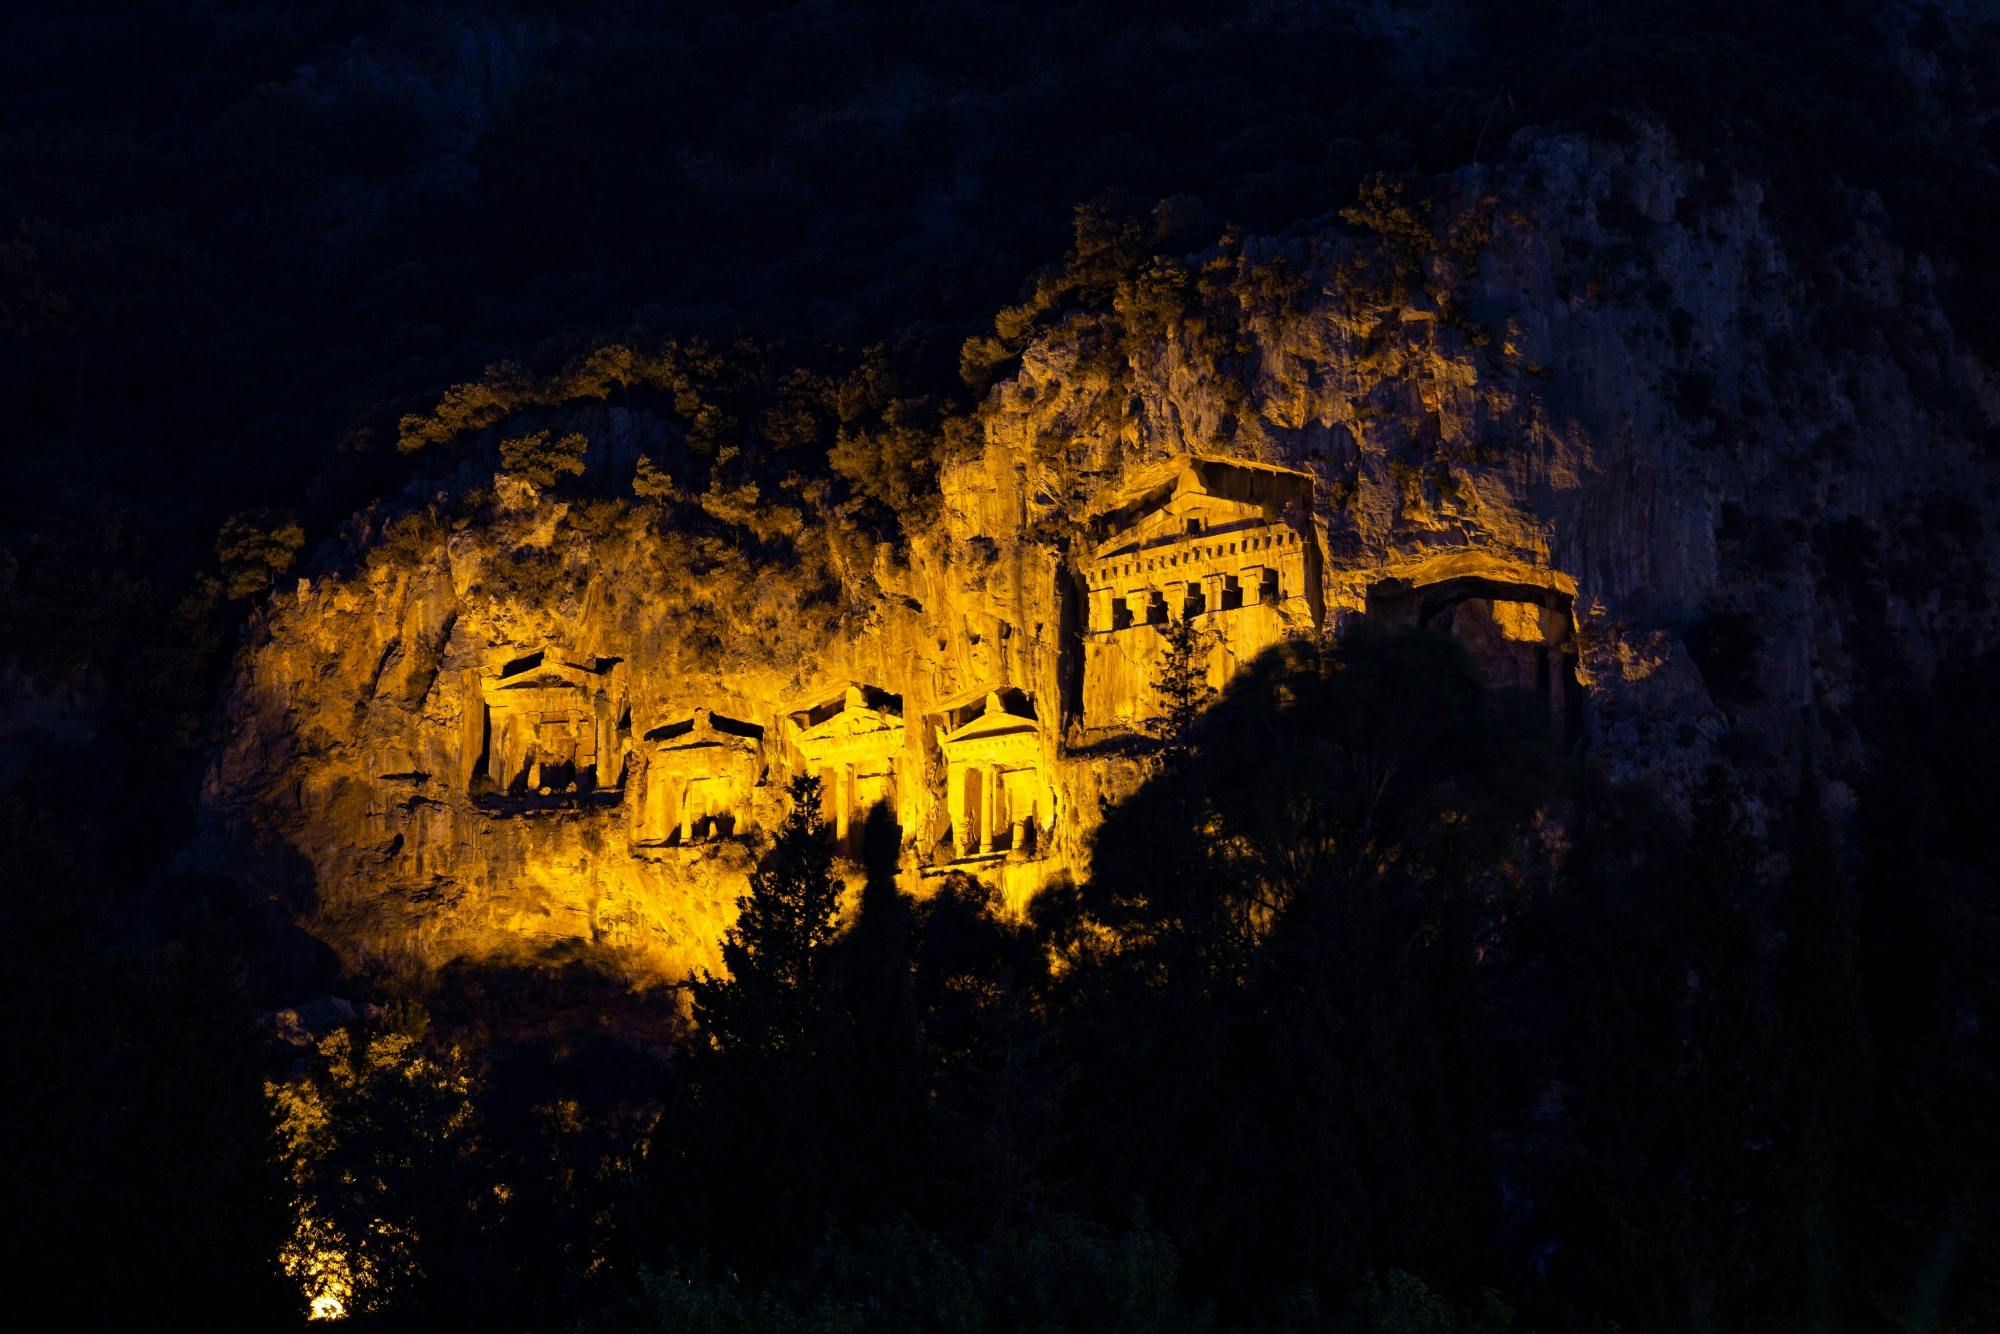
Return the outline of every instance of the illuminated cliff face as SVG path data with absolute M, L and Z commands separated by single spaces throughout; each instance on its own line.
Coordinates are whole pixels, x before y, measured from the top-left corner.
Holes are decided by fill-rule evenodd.
M 785 780 L 802 771 L 822 778 L 823 816 L 850 859 L 869 809 L 886 802 L 903 828 L 906 883 L 914 893 L 948 871 L 985 878 L 1016 909 L 1054 876 L 1083 876 L 1095 814 L 1137 782 L 1160 703 L 1154 691 L 1170 623 L 1193 624 L 1216 689 L 1265 649 L 1328 625 L 1322 578 L 1326 536 L 1311 474 L 1270 464 L 1180 454 L 1134 468 L 1081 521 L 1070 549 L 1014 531 L 978 532 L 973 515 L 1015 477 L 975 458 L 948 473 L 946 517 L 902 566 L 883 566 L 877 598 L 838 636 L 811 643 L 781 623 L 746 627 L 746 653 L 701 664 L 666 610 L 618 597 L 621 571 L 646 569 L 651 538 L 643 522 L 589 537 L 546 525 L 538 503 L 340 579 L 302 587 L 274 611 L 270 640 L 249 659 L 243 732 L 219 770 L 221 782 L 283 778 L 256 798 L 252 820 L 299 855 L 311 892 L 300 896 L 309 928 L 354 966 L 423 969 L 455 963 L 551 964 L 584 960 L 641 982 L 671 981 L 711 966 L 761 833 L 779 820 Z M 587 573 L 575 597 L 483 599 L 475 564 L 538 534 Z M 1498 664 L 1568 637 L 1567 601 L 1561 616 L 1507 620 L 1497 656 L 1475 635 L 1466 641 Z M 1568 670 L 1558 647 L 1543 672 Z
M 1211 683 L 1224 684 L 1273 643 L 1339 629 L 1357 618 L 1449 630 L 1492 684 L 1544 699 L 1568 742 L 1668 793 L 1690 789 L 1730 724 L 1798 746 L 1798 710 L 1846 691 L 1841 604 L 1803 543 L 1745 539 L 1831 506 L 1888 526 L 1926 504 L 1924 487 L 1978 466 L 1977 443 L 1911 427 L 1893 465 L 1862 450 L 1843 471 L 1818 453 L 1860 399 L 1833 402 L 1786 381 L 1765 343 L 1788 342 L 1777 294 L 1794 282 L 1750 192 L 1680 220 L 1675 201 L 1693 187 L 1660 144 L 1604 156 L 1580 139 L 1551 138 L 1513 183 L 1468 178 L 1465 195 L 1506 186 L 1512 222 L 1499 223 L 1474 268 L 1438 259 L 1415 292 L 1346 288 L 1351 241 L 1252 242 L 1217 263 L 1235 264 L 1233 342 L 1219 347 L 1189 321 L 1144 336 L 1079 319 L 1034 343 L 980 409 L 975 443 L 943 464 L 935 512 L 892 549 L 843 526 L 832 513 L 787 519 L 799 554 L 789 565 L 678 530 L 648 501 L 567 502 L 507 475 L 378 529 L 368 522 L 353 565 L 274 599 L 242 659 L 210 788 L 215 850 L 271 885 L 310 932 L 352 966 L 428 970 L 455 964 L 589 964 L 639 982 L 674 981 L 716 963 L 718 942 L 790 774 L 819 774 L 832 830 L 851 852 L 860 823 L 878 801 L 895 811 L 913 892 L 952 870 L 980 876 L 1017 907 L 1049 880 L 1087 874 L 1092 824 L 1143 776 L 1155 683 L 1171 623 L 1188 619 Z M 1658 364 L 1674 325 L 1726 373 L 1741 401 L 1788 404 L 1746 449 L 1687 419 L 1685 397 Z M 1769 645 L 1755 664 L 1761 698 L 1725 720 L 1683 637 L 1716 606 L 1755 616 Z M 1611 199 L 1642 210 L 1665 298 L 1634 269 L 1609 296 L 1603 228 L 1575 200 Z M 1783 374 L 1886 401 L 1911 392 L 1882 362 L 1798 365 Z M 628 458 L 642 447 L 631 414 L 602 409 L 579 425 Z M 1919 658 L 1951 630 L 1899 611 Z M 1970 363 L 1954 371 L 2000 402 Z

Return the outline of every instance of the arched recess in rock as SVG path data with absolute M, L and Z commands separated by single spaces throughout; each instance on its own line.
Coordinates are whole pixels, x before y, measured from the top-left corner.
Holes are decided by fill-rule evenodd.
M 1451 634 L 1465 647 L 1477 671 L 1492 687 L 1530 692 L 1545 703 L 1558 734 L 1572 745 L 1581 739 L 1585 727 L 1584 694 L 1578 675 L 1574 579 L 1562 572 L 1480 551 L 1437 556 L 1376 572 L 1365 584 L 1365 613 L 1373 624 L 1442 630 Z

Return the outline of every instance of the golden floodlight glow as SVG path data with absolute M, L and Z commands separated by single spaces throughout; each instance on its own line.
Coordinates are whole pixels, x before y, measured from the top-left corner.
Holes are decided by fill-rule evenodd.
M 345 1319 L 356 1291 L 350 1260 L 343 1250 L 327 1243 L 332 1231 L 306 1210 L 301 1211 L 296 1223 L 293 1240 L 282 1250 L 280 1258 L 283 1269 L 299 1286 L 308 1306 L 308 1318 L 316 1322 Z
M 1503 638 L 1511 641 L 1535 644 L 1543 643 L 1546 637 L 1542 621 L 1542 609 L 1538 604 L 1520 601 L 1495 601 L 1492 607 L 1493 618 L 1500 630 Z

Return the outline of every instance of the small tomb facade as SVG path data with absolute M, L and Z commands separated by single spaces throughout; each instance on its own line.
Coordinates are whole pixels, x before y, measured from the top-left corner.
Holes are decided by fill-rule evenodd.
M 1161 714 L 1155 687 L 1170 622 L 1189 621 L 1206 656 L 1209 685 L 1220 690 L 1241 667 L 1289 635 L 1317 627 L 1322 601 L 1320 556 L 1312 520 L 1313 478 L 1303 472 L 1271 465 L 1190 456 L 1142 473 L 1098 519 L 1099 538 L 1081 569 L 1088 605 L 1083 641 L 1083 723 L 1087 729 L 1130 728 Z
M 636 847 L 690 847 L 745 835 L 753 826 L 753 793 L 764 777 L 763 727 L 702 708 L 687 718 L 649 730 L 643 738 L 644 764 L 631 838 Z
M 1560 730 L 1573 737 L 1581 724 L 1583 694 L 1576 671 L 1577 659 L 1572 595 L 1560 588 L 1483 576 L 1466 576 L 1425 582 L 1397 579 L 1381 581 L 1368 590 L 1369 619 L 1387 625 L 1437 629 L 1448 632 L 1464 646 L 1478 674 L 1493 688 L 1526 690 L 1545 700 Z
M 800 771 L 820 777 L 822 815 L 832 831 L 838 851 L 849 857 L 859 856 L 861 832 L 871 809 L 883 803 L 900 816 L 899 769 L 902 763 L 906 737 L 901 696 L 852 682 L 837 692 L 825 694 L 787 713 L 791 744 L 798 757 Z
M 476 704 L 466 710 L 467 788 L 475 796 L 521 799 L 600 794 L 615 795 L 622 784 L 629 729 L 623 666 L 618 659 L 564 657 L 552 650 L 541 650 L 476 673 Z
M 938 743 L 945 763 L 949 860 L 968 860 L 1003 857 L 1020 861 L 1049 856 L 1056 818 L 1054 794 L 1049 778 L 1043 730 L 1031 697 L 1015 687 L 1000 687 L 940 713 Z

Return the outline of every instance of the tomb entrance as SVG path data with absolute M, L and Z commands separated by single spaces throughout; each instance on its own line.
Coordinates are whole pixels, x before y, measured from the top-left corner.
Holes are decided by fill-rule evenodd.
M 644 737 L 644 767 L 631 840 L 634 847 L 690 847 L 740 836 L 752 829 L 752 793 L 763 778 L 763 727 L 702 709 L 691 717 L 650 730 Z
M 615 795 L 622 784 L 629 720 L 625 713 L 623 664 L 615 659 L 573 660 L 544 649 L 477 673 L 477 703 L 467 708 L 465 783 L 475 797 L 514 799 Z
M 1031 698 L 1021 690 L 1005 686 L 938 715 L 938 742 L 946 765 L 949 861 L 1004 857 L 1020 861 L 1048 856 L 1055 818 L 1053 791 L 1047 774 L 1043 732 Z
M 1439 630 L 1452 634 L 1465 648 L 1478 674 L 1492 687 L 1527 691 L 1544 700 L 1564 733 L 1573 739 L 1582 723 L 1582 692 L 1576 672 L 1577 654 L 1572 594 L 1557 587 L 1479 575 L 1424 581 L 1388 579 L 1371 586 L 1367 596 L 1368 619 L 1382 624 Z
M 802 770 L 820 777 L 822 816 L 829 825 L 838 851 L 849 858 L 859 856 L 861 832 L 870 809 L 884 803 L 900 817 L 898 773 L 906 741 L 901 697 L 869 686 L 851 684 L 787 714 L 793 749 L 797 752 Z

